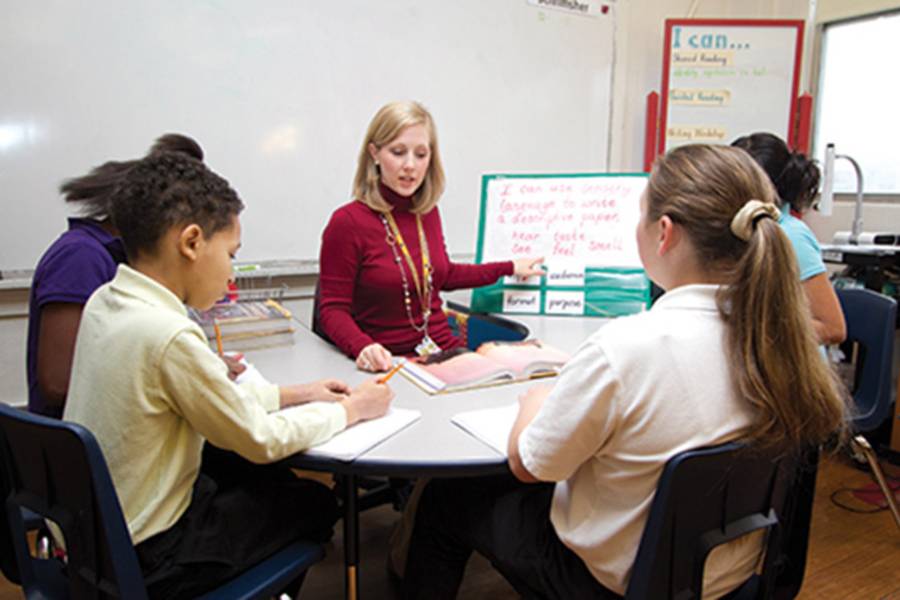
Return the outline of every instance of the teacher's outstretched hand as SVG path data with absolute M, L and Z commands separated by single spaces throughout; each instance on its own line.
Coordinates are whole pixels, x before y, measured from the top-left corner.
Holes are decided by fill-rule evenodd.
M 514 270 L 514 276 L 521 277 L 544 276 L 544 271 L 542 267 L 543 257 L 537 258 L 521 258 L 513 260 Z
M 384 372 L 389 370 L 392 366 L 392 353 L 379 343 L 372 343 L 362 349 L 356 359 L 357 367 L 362 370 L 372 372 Z

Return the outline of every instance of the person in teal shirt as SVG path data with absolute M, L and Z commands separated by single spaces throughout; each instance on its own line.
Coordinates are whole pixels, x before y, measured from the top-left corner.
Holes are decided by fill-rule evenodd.
M 823 261 L 819 244 L 811 229 L 800 218 L 811 207 L 819 186 L 820 174 L 818 166 L 802 153 L 791 151 L 782 139 L 770 133 L 756 133 L 736 139 L 732 144 L 748 152 L 765 171 L 775 187 L 782 204 L 782 215 L 779 222 L 790 241 L 797 257 L 800 276 L 813 318 L 815 331 L 821 344 L 834 344 L 842 342 L 846 337 L 846 326 L 843 313 Z

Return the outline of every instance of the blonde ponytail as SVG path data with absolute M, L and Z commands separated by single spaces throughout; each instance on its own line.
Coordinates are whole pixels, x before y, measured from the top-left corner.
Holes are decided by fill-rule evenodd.
M 823 442 L 835 434 L 846 436 L 847 398 L 833 372 L 819 354 L 808 305 L 801 286 L 794 251 L 777 222 L 776 196 L 769 179 L 749 155 L 736 148 L 690 145 L 677 148 L 657 161 L 649 183 L 647 195 L 648 221 L 666 215 L 683 227 L 709 272 L 728 284 L 722 287 L 718 301 L 726 325 L 727 345 L 736 392 L 756 408 L 757 418 L 745 435 L 757 445 L 793 447 L 802 444 Z

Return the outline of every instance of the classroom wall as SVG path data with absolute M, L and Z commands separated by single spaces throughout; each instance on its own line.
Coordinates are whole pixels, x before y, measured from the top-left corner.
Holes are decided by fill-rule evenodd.
M 617 3 L 616 57 L 613 84 L 613 101 L 611 127 L 610 171 L 633 171 L 642 169 L 647 94 L 652 91 L 660 92 L 662 74 L 664 21 L 668 18 L 757 18 L 806 19 L 808 14 L 808 0 L 667 0 L 663 2 L 656 0 L 632 0 Z
M 865 15 L 894 10 L 900 8 L 900 3 L 896 0 L 817 0 L 816 23 L 824 23 L 852 18 Z
M 612 5 L 618 14 L 615 36 L 616 40 L 610 130 L 608 145 L 609 167 L 611 171 L 634 172 L 642 168 L 646 93 L 660 90 L 662 70 L 663 21 L 667 18 L 771 18 L 806 19 L 809 11 L 809 0 L 620 0 Z M 24 361 L 26 291 L 0 289 L 0 379 L 5 383 L 0 389 L 0 401 L 19 403 L 25 400 Z M 816 21 L 820 23 L 900 8 L 900 0 L 817 0 L 818 6 Z M 828 241 L 836 230 L 849 230 L 853 211 L 852 196 L 837 196 L 832 218 L 811 215 L 809 222 L 821 241 Z M 900 199 L 892 196 L 867 200 L 864 211 L 864 224 L 900 224 Z
M 808 19 L 810 0 L 649 0 L 633 0 L 616 4 L 619 14 L 616 36 L 616 56 L 613 83 L 613 103 L 610 130 L 610 171 L 627 171 L 641 170 L 643 157 L 646 109 L 646 95 L 661 88 L 664 23 L 665 18 L 737 18 Z M 822 23 L 867 15 L 900 8 L 900 0 L 817 0 L 815 18 L 820 30 Z M 851 229 L 854 196 L 850 195 L 836 195 L 833 217 L 828 218 L 815 214 L 809 218 L 810 225 L 820 241 L 829 242 L 835 231 Z M 900 224 L 900 196 L 889 195 L 867 200 L 864 209 L 864 224 Z M 816 73 L 813 68 L 809 87 L 814 90 Z M 818 52 L 818 43 L 805 46 L 814 54 Z

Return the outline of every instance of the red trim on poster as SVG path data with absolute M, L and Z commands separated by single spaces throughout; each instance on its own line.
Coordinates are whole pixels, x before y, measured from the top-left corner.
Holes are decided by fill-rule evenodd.
M 811 126 L 813 99 L 810 94 L 802 94 L 797 101 L 797 109 L 798 115 L 796 145 L 792 148 L 809 157 L 811 145 Z
M 799 21 L 797 27 L 797 37 L 795 51 L 795 56 L 793 77 L 791 89 L 791 105 L 788 120 L 788 125 L 789 138 L 788 143 L 789 147 L 796 147 L 798 144 L 797 130 L 792 126 L 797 122 L 798 114 L 799 79 L 801 70 L 801 66 L 803 47 L 804 25 L 804 21 Z
M 648 94 L 646 100 L 646 115 L 644 149 L 644 162 L 643 164 L 644 172 L 650 172 L 653 162 L 658 154 L 657 150 L 657 146 L 659 119 L 659 101 L 660 97 L 658 93 L 654 91 Z

